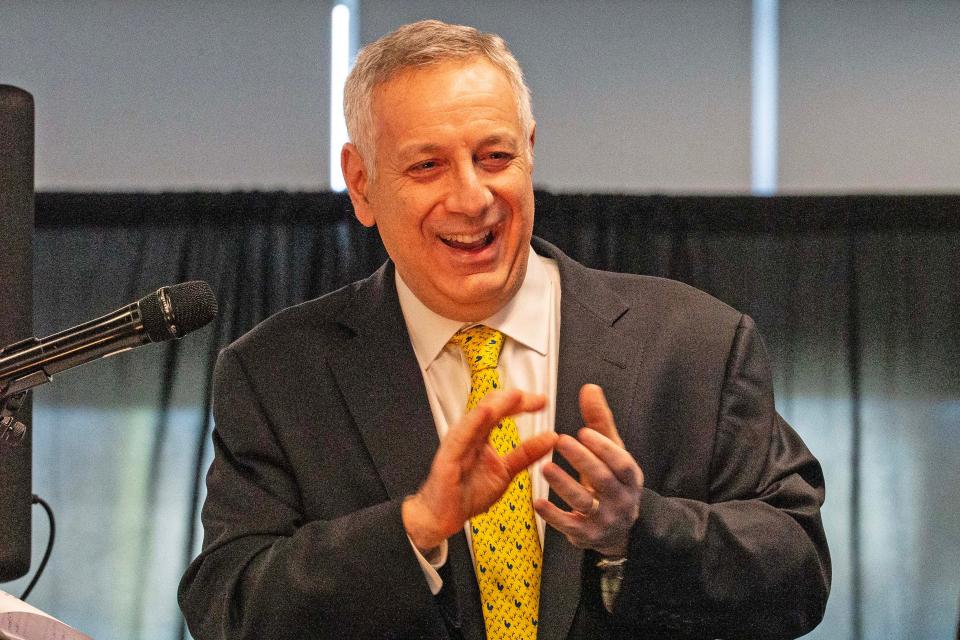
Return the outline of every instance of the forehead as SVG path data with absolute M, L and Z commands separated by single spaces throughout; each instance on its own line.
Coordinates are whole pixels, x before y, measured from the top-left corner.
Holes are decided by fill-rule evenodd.
M 404 69 L 376 88 L 373 93 L 372 111 L 374 116 L 376 144 L 379 150 L 383 145 L 394 147 L 417 143 L 439 145 L 445 137 L 481 133 L 486 137 L 495 136 L 521 138 L 517 96 L 505 73 L 484 58 L 470 58 L 463 60 L 446 61 L 428 66 Z

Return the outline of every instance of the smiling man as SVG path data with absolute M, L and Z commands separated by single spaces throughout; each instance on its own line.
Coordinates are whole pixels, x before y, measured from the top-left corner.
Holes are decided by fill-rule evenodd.
M 523 122 L 514 91 L 503 71 L 481 56 L 438 62 L 424 68 L 407 68 L 376 87 L 372 93 L 373 134 L 369 150 L 360 151 L 355 144 L 348 144 L 343 153 L 344 172 L 358 219 L 367 226 L 376 226 L 400 277 L 422 303 L 443 317 L 464 321 L 478 321 L 498 311 L 512 299 L 524 279 L 532 232 L 534 204 L 532 182 L 533 122 Z
M 824 494 L 820 466 L 774 409 L 766 352 L 751 320 L 699 291 L 671 281 L 588 270 L 532 235 L 535 124 L 521 70 L 499 36 L 429 20 L 403 27 L 363 49 L 346 85 L 345 109 L 352 142 L 342 151 L 342 165 L 357 219 L 379 232 L 391 260 L 368 279 L 274 316 L 222 352 L 215 377 L 215 451 L 203 513 L 204 545 L 181 583 L 180 603 L 195 638 L 429 638 L 796 637 L 819 623 L 829 590 L 830 564 L 819 513 Z

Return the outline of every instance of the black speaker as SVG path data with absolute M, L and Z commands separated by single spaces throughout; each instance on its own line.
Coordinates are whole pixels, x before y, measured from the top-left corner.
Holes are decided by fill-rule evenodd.
M 32 96 L 24 90 L 8 85 L 0 85 L 0 348 L 32 335 L 32 269 L 34 214 L 34 105 Z M 29 401 L 17 412 L 17 419 L 28 427 L 26 435 L 17 447 L 0 440 L 0 582 L 18 578 L 29 572 L 31 553 L 32 446 Z

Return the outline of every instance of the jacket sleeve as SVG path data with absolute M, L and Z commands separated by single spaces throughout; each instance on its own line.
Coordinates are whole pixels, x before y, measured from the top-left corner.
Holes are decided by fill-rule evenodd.
M 631 533 L 629 559 L 614 611 L 617 623 L 631 629 L 655 630 L 665 637 L 696 638 L 792 638 L 805 634 L 822 620 L 830 583 L 830 558 L 819 511 L 825 497 L 822 468 L 790 426 L 775 412 L 767 354 L 751 320 L 743 315 L 733 339 L 717 411 L 716 437 L 709 473 L 709 499 L 701 501 L 663 495 L 647 488 L 643 489 L 640 518 Z
M 433 637 L 441 624 L 435 603 L 402 525 L 399 500 L 386 501 L 326 521 L 306 519 L 301 503 L 300 490 L 281 445 L 238 356 L 228 349 L 219 356 L 214 379 L 214 458 L 207 477 L 207 494 L 202 513 L 204 536 L 202 551 L 189 567 L 179 586 L 179 601 L 190 630 L 197 640 L 264 638 L 300 638 Z M 335 479 L 317 479 L 336 492 Z

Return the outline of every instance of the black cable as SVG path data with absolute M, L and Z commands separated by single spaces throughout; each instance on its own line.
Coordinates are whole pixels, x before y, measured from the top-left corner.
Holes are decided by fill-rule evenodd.
M 25 601 L 38 581 L 44 570 L 51 555 L 55 537 L 55 521 L 52 509 L 46 501 L 34 494 L 32 497 L 32 504 L 40 504 L 46 512 L 49 520 L 50 529 L 47 546 L 44 554 L 36 573 L 20 597 L 20 599 Z

